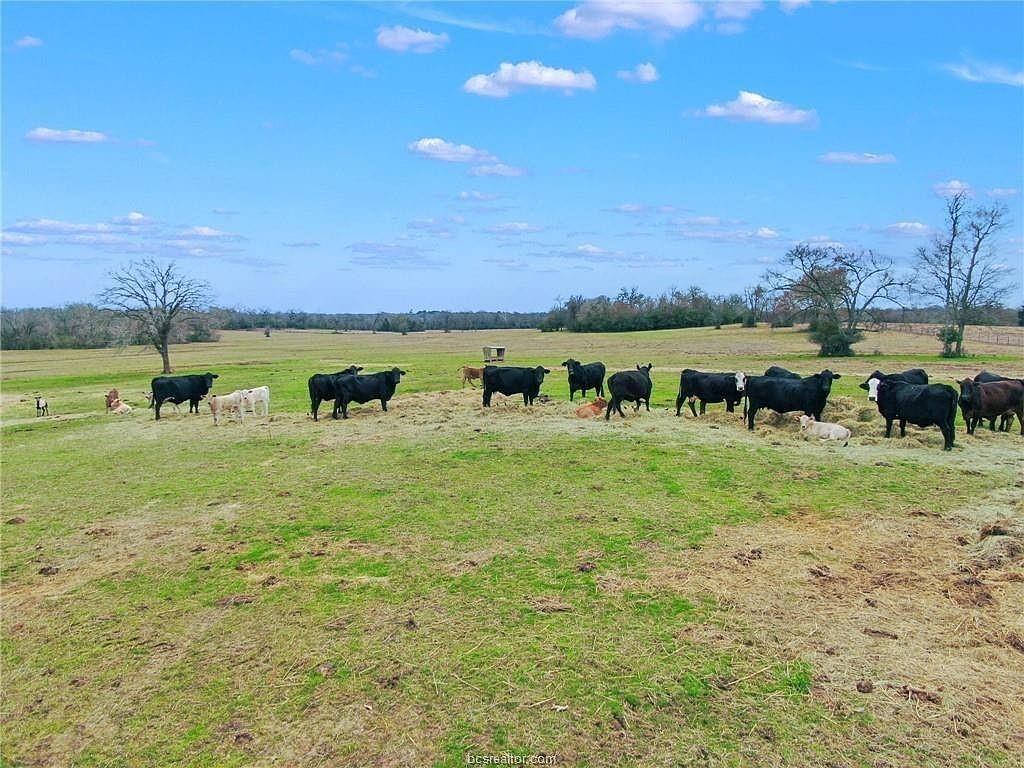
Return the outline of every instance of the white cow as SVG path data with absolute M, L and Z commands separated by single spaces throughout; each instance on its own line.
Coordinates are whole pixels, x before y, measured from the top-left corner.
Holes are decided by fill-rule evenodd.
M 244 414 L 243 395 L 241 391 L 235 391 L 229 394 L 217 396 L 209 395 L 208 400 L 215 425 L 219 425 L 220 421 L 220 417 L 222 413 L 234 412 L 236 416 L 236 420 L 240 423 L 244 423 Z
M 263 416 L 269 416 L 270 394 L 270 390 L 268 386 L 262 386 L 252 389 L 241 390 L 243 398 L 243 405 L 245 410 L 253 412 L 254 415 L 259 416 L 260 405 L 262 405 Z
M 843 441 L 843 445 L 846 446 L 852 433 L 849 429 L 838 424 L 825 422 L 817 422 L 812 416 L 800 415 L 800 431 L 807 436 L 812 436 L 824 440 L 839 440 Z

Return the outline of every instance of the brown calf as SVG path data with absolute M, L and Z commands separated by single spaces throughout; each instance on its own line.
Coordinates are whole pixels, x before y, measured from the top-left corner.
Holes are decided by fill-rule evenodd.
M 120 400 L 120 396 L 117 389 L 111 389 L 105 396 L 106 410 L 112 410 Z
M 1024 437 L 1024 380 L 1010 380 L 985 383 L 979 383 L 966 378 L 959 382 L 961 391 L 959 402 L 967 428 L 968 434 L 973 434 L 979 421 L 986 419 L 990 419 L 990 429 L 994 429 L 994 419 L 998 417 L 1009 416 L 1011 422 L 1014 414 L 1022 424 L 1020 434 Z
M 603 397 L 598 397 L 593 401 L 576 409 L 575 413 L 578 418 L 592 418 L 602 413 L 607 405 L 607 401 Z
M 463 366 L 458 370 L 462 378 L 461 385 L 463 388 L 468 381 L 472 387 L 475 387 L 474 380 L 480 380 L 482 383 L 483 372 L 484 368 L 480 367 Z

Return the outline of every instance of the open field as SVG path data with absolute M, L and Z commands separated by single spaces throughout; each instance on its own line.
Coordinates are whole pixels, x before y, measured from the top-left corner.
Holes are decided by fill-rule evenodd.
M 821 360 L 801 333 L 731 328 L 602 335 L 501 331 L 440 334 L 225 333 L 220 343 L 173 348 L 172 361 L 180 373 L 218 372 L 216 393 L 266 383 L 272 390 L 271 417 L 213 427 L 209 413 L 153 420 L 141 396 L 158 367 L 157 355 L 140 349 L 6 352 L 3 357 L 2 765 L 213 766 L 466 765 L 466 755 L 554 755 L 562 765 L 1016 766 L 1024 758 L 1024 441 L 1016 432 L 966 434 L 958 420 L 957 448 L 944 454 L 938 430 L 908 428 L 908 438 L 884 440 L 881 420 L 857 385 L 871 371 L 923 367 L 940 383 L 988 369 L 1024 376 L 1020 350 L 971 343 L 973 358 L 951 362 L 937 358 L 935 339 L 895 333 L 870 334 L 856 359 Z M 701 420 L 673 415 L 681 368 L 761 371 L 773 362 L 806 374 L 827 367 L 842 374 L 825 414 L 855 431 L 849 448 L 805 443 L 791 419 L 763 417 L 752 434 L 718 404 Z M 574 418 L 560 361 L 569 356 L 618 368 L 654 362 L 652 412 L 584 422 Z M 306 378 L 353 363 L 374 371 L 397 364 L 408 372 L 386 414 L 375 404 L 353 407 L 349 421 L 309 420 Z M 553 400 L 526 409 L 519 398 L 501 398 L 486 412 L 476 390 L 459 390 L 456 370 L 492 341 L 509 345 L 508 364 L 552 367 L 543 389 Z M 127 417 L 105 416 L 102 395 L 113 386 L 138 409 Z M 34 418 L 35 393 L 48 397 L 52 416 Z

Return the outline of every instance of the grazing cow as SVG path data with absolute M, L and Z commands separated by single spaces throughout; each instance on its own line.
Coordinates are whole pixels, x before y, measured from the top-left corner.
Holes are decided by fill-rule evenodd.
M 826 404 L 833 380 L 841 378 L 841 375 L 826 369 L 821 372 L 801 379 L 793 379 L 764 376 L 747 377 L 741 371 L 736 374 L 737 390 L 747 393 L 747 407 L 746 416 L 749 430 L 753 430 L 755 416 L 758 410 L 765 408 L 781 413 L 800 411 L 820 421 L 822 412 Z
M 38 396 L 35 398 L 36 402 L 36 416 L 49 416 L 48 407 L 48 403 L 46 399 L 42 397 Z
M 484 367 L 483 381 L 483 407 L 490 407 L 492 395 L 496 392 L 506 396 L 517 394 L 522 394 L 524 405 L 532 405 L 537 397 L 544 380 L 545 375 L 552 371 L 539 365 L 533 368 L 489 365 Z
M 120 396 L 118 390 L 115 388 L 106 393 L 105 398 L 106 409 L 110 410 L 114 407 L 114 404 L 120 401 Z
M 769 377 L 791 379 L 802 379 L 801 375 L 790 371 L 780 366 L 773 365 L 766 369 L 764 376 Z
M 868 398 L 877 404 L 878 409 L 886 422 L 886 438 L 891 437 L 893 420 L 899 420 L 901 437 L 906 435 L 905 428 L 907 422 L 921 427 L 938 426 L 944 437 L 944 450 L 952 450 L 955 437 L 955 421 L 958 397 L 954 388 L 944 384 L 912 384 L 896 379 L 887 378 L 869 380 Z
M 826 422 L 818 422 L 813 417 L 806 415 L 799 416 L 800 426 L 800 432 L 809 437 L 817 437 L 822 440 L 839 440 L 843 441 L 843 447 L 847 446 L 852 433 L 849 429 L 839 424 Z
M 461 387 L 464 387 L 467 382 L 469 383 L 471 387 L 475 387 L 474 380 L 482 380 L 484 368 L 480 367 L 463 366 L 458 370 L 461 377 Z
M 596 396 L 604 397 L 604 381 L 606 369 L 602 362 L 595 362 L 583 365 L 572 357 L 560 364 L 567 369 L 571 403 L 573 401 L 574 393 L 579 390 L 584 398 L 588 389 L 594 389 Z
M 862 390 L 869 390 L 869 382 L 873 379 L 881 380 L 888 379 L 903 381 L 907 383 L 924 385 L 929 383 L 929 379 L 927 374 L 923 369 L 918 368 L 907 370 L 899 373 L 885 374 L 877 370 L 870 374 L 865 381 L 858 385 Z
M 397 386 L 406 371 L 395 367 L 390 370 L 366 375 L 349 374 L 337 376 L 336 381 L 337 392 L 332 417 L 338 419 L 339 408 L 343 418 L 347 419 L 348 405 L 352 402 L 362 404 L 379 398 L 383 412 L 388 411 L 387 403 L 393 396 Z
M 262 386 L 257 388 L 241 390 L 243 399 L 243 406 L 245 410 L 250 411 L 256 416 L 269 416 L 270 394 L 270 390 L 268 386 Z M 262 410 L 262 415 L 258 412 Z
M 676 401 L 676 416 L 680 415 L 682 405 L 686 400 L 693 415 L 697 416 L 694 400 L 700 400 L 700 416 L 706 413 L 706 404 L 725 402 L 728 412 L 734 412 L 734 408 L 743 398 L 742 393 L 737 390 L 735 373 L 705 373 L 690 369 L 684 369 L 680 376 L 679 392 Z
M 989 383 L 999 381 L 1017 381 L 1021 379 L 1015 379 L 983 370 L 973 378 L 975 382 L 984 383 Z M 1000 431 L 1007 432 L 1012 425 L 1014 416 L 1011 412 L 1010 414 L 1003 414 L 1000 421 Z M 990 429 L 994 429 L 994 419 L 990 419 Z
M 169 401 L 178 404 L 189 401 L 189 413 L 199 413 L 199 403 L 212 388 L 214 379 L 218 378 L 217 374 L 207 373 L 202 375 L 193 375 L 166 377 L 162 376 L 154 378 L 151 382 L 152 402 L 155 412 L 155 420 L 160 420 L 160 410 L 163 403 Z
M 311 413 L 314 421 L 318 421 L 318 410 L 321 403 L 330 400 L 336 400 L 338 396 L 336 382 L 337 378 L 346 375 L 353 375 L 364 369 L 360 366 L 353 365 L 341 371 L 331 374 L 314 374 L 308 381 L 308 388 L 311 404 Z
M 580 418 L 592 418 L 599 415 L 607 407 L 607 402 L 604 398 L 599 396 L 593 401 L 577 408 L 575 411 L 576 416 Z
M 623 401 L 635 403 L 635 410 L 639 411 L 640 403 L 644 404 L 648 412 L 650 411 L 649 402 L 653 385 L 650 375 L 650 371 L 653 367 L 653 363 L 648 363 L 645 367 L 637 363 L 636 370 L 619 371 L 608 378 L 608 384 L 611 395 L 605 414 L 606 422 L 609 418 L 612 411 L 617 411 L 622 418 L 626 417 L 620 406 Z
M 1021 422 L 1021 435 L 1024 436 L 1024 380 L 1009 380 L 980 383 L 967 378 L 959 382 L 960 390 L 959 402 L 967 428 L 968 434 L 974 434 L 977 424 L 984 419 L 988 419 L 990 423 L 990 430 L 994 430 L 995 417 L 1004 417 L 1010 414 L 1015 415 Z
M 229 394 L 217 396 L 213 395 L 209 396 L 208 401 L 215 425 L 219 425 L 220 421 L 220 416 L 225 413 L 234 413 L 237 421 L 240 423 L 244 423 L 244 410 L 243 393 L 239 389 Z

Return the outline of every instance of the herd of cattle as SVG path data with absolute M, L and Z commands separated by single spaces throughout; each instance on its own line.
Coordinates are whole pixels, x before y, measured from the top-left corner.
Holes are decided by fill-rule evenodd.
M 922 427 L 937 426 L 944 438 L 945 451 L 954 446 L 956 413 L 959 405 L 968 433 L 972 435 L 980 422 L 987 420 L 990 428 L 1008 432 L 1016 416 L 1024 437 L 1024 380 L 985 372 L 959 381 L 959 394 L 949 385 L 931 383 L 924 369 L 914 369 L 888 374 L 876 370 L 860 384 L 885 421 L 885 436 L 890 438 L 894 422 L 899 422 L 901 436 L 905 436 L 907 423 Z M 801 432 L 824 439 L 848 441 L 851 435 L 846 427 L 821 421 L 834 381 L 842 376 L 827 369 L 805 377 L 774 365 L 758 376 L 737 372 L 703 372 L 688 368 L 681 372 L 675 411 L 679 417 L 685 402 L 694 416 L 704 415 L 708 404 L 725 403 L 728 413 L 743 403 L 743 418 L 749 430 L 754 430 L 756 414 L 765 409 L 781 414 L 801 411 Z M 602 362 L 583 364 L 571 358 L 561 364 L 567 371 L 570 403 L 578 392 L 585 398 L 591 389 L 597 399 L 577 409 L 580 417 L 596 417 L 602 410 L 607 421 L 614 411 L 624 417 L 622 402 L 650 410 L 652 363 L 614 373 L 605 380 L 606 368 Z M 189 403 L 189 412 L 199 413 L 199 403 L 206 399 L 216 425 L 229 412 L 241 423 L 246 413 L 269 415 L 270 389 L 264 386 L 218 395 L 210 394 L 218 374 L 154 377 L 148 399 L 158 421 L 163 405 Z M 348 418 L 348 404 L 379 400 L 384 412 L 405 372 L 399 368 L 363 375 L 361 366 L 354 365 L 334 373 L 313 375 L 308 381 L 311 417 L 316 421 L 321 403 L 333 401 L 332 418 Z M 487 365 L 481 368 L 461 367 L 462 385 L 481 381 L 484 407 L 490 407 L 493 394 L 521 395 L 526 406 L 535 403 L 549 368 Z M 132 408 L 113 390 L 105 396 L 108 411 L 127 414 Z M 46 400 L 37 397 L 37 415 L 44 413 Z

